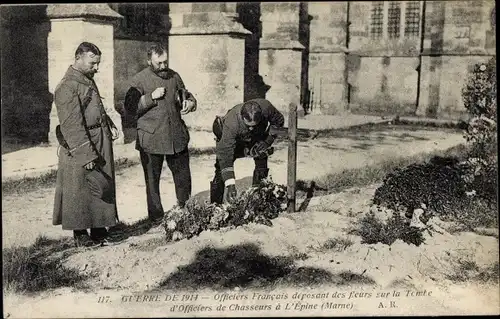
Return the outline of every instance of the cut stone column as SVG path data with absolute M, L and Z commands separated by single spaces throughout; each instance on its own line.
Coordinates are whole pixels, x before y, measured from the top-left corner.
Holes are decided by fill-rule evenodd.
M 312 113 L 331 114 L 343 113 L 346 109 L 348 99 L 347 84 L 346 54 L 347 50 L 346 46 L 347 22 L 347 2 L 312 2 L 308 4 L 308 12 L 312 17 L 310 29 L 309 66 L 309 88 L 311 93 L 310 98 L 311 109 Z
M 299 2 L 282 3 L 272 2 L 261 2 L 262 37 L 260 44 L 259 72 L 262 76 L 265 83 L 271 87 L 266 94 L 266 98 L 272 102 L 277 108 L 284 112 L 287 112 L 289 103 L 293 102 L 297 104 L 300 110 L 302 82 L 301 78 L 303 65 L 303 52 L 305 47 L 300 41 L 300 28 L 302 4 Z
M 467 119 L 469 115 L 464 105 L 461 91 L 467 80 L 469 73 L 477 63 L 486 63 L 495 53 L 488 39 L 494 29 L 492 25 L 491 16 L 496 3 L 489 1 L 460 1 L 456 2 L 438 1 L 427 1 L 425 14 L 424 37 L 422 57 L 420 87 L 420 99 L 416 114 L 422 116 L 456 119 Z
M 95 81 L 101 94 L 106 111 L 120 131 L 120 138 L 114 143 L 123 143 L 123 136 L 120 115 L 114 110 L 114 37 L 113 32 L 114 22 L 122 17 L 106 4 L 56 4 L 47 6 L 47 14 L 50 19 L 50 31 L 48 37 L 48 49 L 49 63 L 48 74 L 49 90 L 53 95 L 57 85 L 64 75 L 67 69 L 74 61 L 74 54 L 79 44 L 84 41 L 93 43 L 98 46 L 102 53 L 99 71 L 95 76 Z M 58 144 L 55 135 L 55 128 L 59 123 L 54 103 L 51 114 L 49 140 L 49 144 Z
M 210 128 L 215 115 L 219 114 L 223 115 L 233 106 L 244 101 L 244 77 L 245 37 L 252 33 L 247 30 L 237 21 L 236 3 L 170 3 L 170 14 L 172 25 L 169 38 L 169 66 L 180 74 L 188 90 L 194 94 L 198 101 L 198 109 L 184 118 L 189 127 Z

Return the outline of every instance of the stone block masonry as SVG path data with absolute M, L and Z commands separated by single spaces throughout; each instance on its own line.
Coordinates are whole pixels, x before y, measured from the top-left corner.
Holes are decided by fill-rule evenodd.
M 285 113 L 288 111 L 288 104 L 292 102 L 300 105 L 301 100 L 303 57 L 305 47 L 301 40 L 300 28 L 302 13 L 305 9 L 305 6 L 298 2 L 268 3 L 261 2 L 261 11 L 262 37 L 260 41 L 259 66 L 259 72 L 263 79 L 270 87 L 266 94 L 266 98 L 270 100 L 278 109 Z
M 346 70 L 347 36 L 347 14 L 348 2 L 312 2 L 308 4 L 308 13 L 311 17 L 310 32 L 310 40 L 308 56 L 308 88 L 310 92 L 309 100 L 311 111 L 316 114 L 339 114 L 346 111 L 348 99 Z
M 186 86 L 196 97 L 198 101 L 198 110 L 185 117 L 186 124 L 191 127 L 210 128 L 215 115 L 223 115 L 233 106 L 244 101 L 245 37 L 252 33 L 247 30 L 238 22 L 236 10 L 236 6 L 229 3 L 216 3 L 198 4 L 178 3 L 170 5 L 170 16 L 172 23 L 169 39 L 169 66 L 180 74 Z
M 421 94 L 420 103 L 417 111 L 417 115 L 445 119 L 467 119 L 467 111 L 464 106 L 461 93 L 461 89 L 465 84 L 472 66 L 478 63 L 487 63 L 492 56 L 427 56 L 423 58 L 422 63 Z
M 243 69 L 244 61 L 244 39 L 234 38 L 228 35 L 211 34 L 209 35 L 193 35 L 171 36 L 170 43 L 169 66 L 179 73 L 183 79 L 187 89 L 193 93 L 199 102 L 197 111 L 186 117 L 186 123 L 190 126 L 208 127 L 216 114 L 225 114 L 229 108 L 243 101 L 244 85 Z

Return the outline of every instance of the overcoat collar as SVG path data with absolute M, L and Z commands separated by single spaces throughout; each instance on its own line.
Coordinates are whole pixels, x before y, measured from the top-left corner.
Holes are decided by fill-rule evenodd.
M 81 72 L 76 69 L 72 66 L 70 65 L 67 70 L 65 76 L 65 78 L 74 80 L 82 84 L 96 88 L 96 86 L 93 80 L 91 79 L 90 79 Z

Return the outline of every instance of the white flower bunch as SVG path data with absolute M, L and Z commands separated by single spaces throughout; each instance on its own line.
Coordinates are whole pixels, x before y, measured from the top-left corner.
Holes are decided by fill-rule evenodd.
M 166 224 L 167 229 L 172 230 L 174 230 L 176 228 L 177 224 L 174 220 L 168 220 Z
M 250 188 L 241 193 L 237 201 L 230 203 L 219 204 L 199 203 L 193 203 L 189 204 L 183 209 L 176 206 L 167 212 L 164 222 L 164 227 L 168 241 L 174 241 L 199 235 L 202 231 L 216 230 L 227 227 L 236 227 L 252 222 L 272 226 L 271 219 L 275 218 L 287 208 L 286 197 L 286 187 L 282 185 L 277 185 L 269 178 L 262 182 L 259 186 Z

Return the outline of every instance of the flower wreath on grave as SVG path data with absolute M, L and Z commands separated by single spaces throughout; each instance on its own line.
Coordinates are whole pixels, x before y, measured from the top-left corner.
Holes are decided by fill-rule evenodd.
M 227 204 L 214 204 L 194 202 L 189 202 L 183 210 L 177 206 L 166 212 L 163 224 L 165 231 L 167 241 L 177 241 L 186 238 L 191 238 L 198 235 L 203 231 L 212 230 L 217 230 L 228 227 L 237 227 L 252 222 L 272 226 L 271 220 L 279 216 L 287 208 L 287 191 L 286 186 L 274 183 L 270 177 L 265 179 L 256 187 L 252 187 L 243 192 L 234 202 Z

